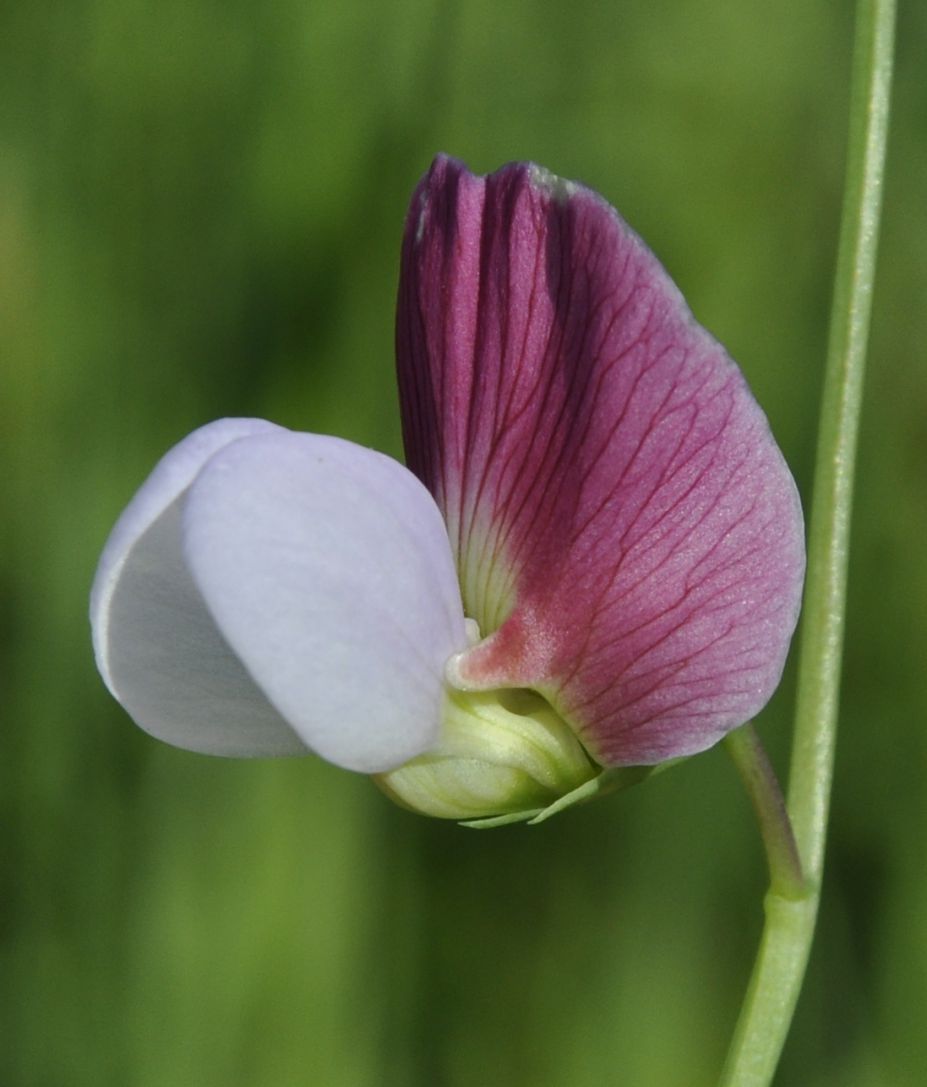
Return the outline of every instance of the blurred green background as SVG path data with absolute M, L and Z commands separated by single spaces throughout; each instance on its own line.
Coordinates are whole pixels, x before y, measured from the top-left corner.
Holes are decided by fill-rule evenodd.
M 633 790 L 535 827 L 477 833 L 396 810 L 365 780 L 313 761 L 226 763 L 166 748 L 135 729 L 96 678 L 85 606 L 96 557 L 116 515 L 160 455 L 194 426 L 223 415 L 257 415 L 400 452 L 391 340 L 399 242 L 407 197 L 437 149 L 484 171 L 526 157 L 602 191 L 657 251 L 703 321 L 741 361 L 808 499 L 841 192 L 853 13 L 849 2 L 518 0 L 265 0 L 20 0 L 0 15 L 0 653 L 0 1083 L 5 1087 L 290 1087 L 582 1087 L 594 1084 L 694 1087 L 714 1082 L 742 995 L 761 924 L 764 864 L 747 802 L 723 753 L 716 750 Z M 893 129 L 854 526 L 845 686 L 830 849 L 819 938 L 778 1081 L 784 1087 L 922 1085 L 927 1067 L 927 804 L 927 653 L 927 307 L 924 303 L 927 226 L 927 8 L 902 1 Z M 759 724 L 779 767 L 785 768 L 794 682 L 793 670 Z

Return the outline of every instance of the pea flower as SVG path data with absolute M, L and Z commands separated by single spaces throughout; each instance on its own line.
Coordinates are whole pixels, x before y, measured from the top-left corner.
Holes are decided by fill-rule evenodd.
M 166 455 L 120 517 L 104 549 L 92 592 L 91 615 L 97 664 L 110 690 L 140 726 L 162 740 L 191 750 L 229 756 L 316 754 L 342 767 L 371 775 L 399 803 L 432 815 L 470 820 L 533 817 L 623 778 L 708 748 L 761 710 L 779 681 L 799 607 L 804 564 L 802 517 L 793 479 L 737 366 L 694 318 L 662 266 L 612 208 L 593 192 L 524 163 L 478 178 L 452 159 L 439 157 L 414 193 L 403 244 L 397 323 L 397 361 L 407 468 L 376 452 L 330 436 L 295 433 L 261 420 L 225 419 L 200 428 Z

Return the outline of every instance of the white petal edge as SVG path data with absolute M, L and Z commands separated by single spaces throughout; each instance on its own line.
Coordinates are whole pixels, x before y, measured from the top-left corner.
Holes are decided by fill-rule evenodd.
M 184 550 L 189 568 L 220 629 L 261 689 L 311 749 L 341 767 L 368 773 L 386 771 L 433 747 L 438 737 L 444 696 L 443 670 L 446 659 L 467 645 L 463 608 L 445 525 L 433 498 L 412 473 L 388 457 L 337 438 L 280 431 L 231 444 L 210 459 L 192 486 L 184 511 Z
M 274 424 L 258 419 L 223 419 L 196 430 L 164 456 L 118 520 L 103 551 L 92 588 L 90 614 L 97 665 L 109 689 L 141 728 L 167 743 L 203 753 L 232 756 L 258 756 L 306 754 L 306 748 L 253 681 L 216 626 L 184 562 L 181 547 L 181 512 L 189 486 L 212 456 L 228 445 L 260 435 L 285 432 Z

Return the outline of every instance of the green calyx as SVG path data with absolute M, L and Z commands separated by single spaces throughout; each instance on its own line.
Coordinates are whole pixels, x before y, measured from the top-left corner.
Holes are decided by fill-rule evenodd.
M 685 759 L 676 759 L 652 766 L 602 767 L 593 761 L 568 725 L 541 695 L 527 689 L 500 689 L 484 692 L 446 691 L 441 740 L 434 750 L 413 759 L 394 770 L 372 778 L 385 794 L 407 809 L 438 818 L 457 819 L 465 826 L 482 829 L 522 822 L 537 824 L 568 808 L 636 784 Z
M 488 825 L 531 819 L 562 799 L 597 782 L 604 772 L 592 761 L 571 729 L 544 698 L 530 690 L 495 690 L 484 692 L 446 691 L 441 738 L 435 749 L 373 779 L 385 793 L 401 805 L 426 815 Z

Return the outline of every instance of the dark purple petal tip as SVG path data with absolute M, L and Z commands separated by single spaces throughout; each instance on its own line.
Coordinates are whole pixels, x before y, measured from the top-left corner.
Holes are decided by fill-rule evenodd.
M 447 521 L 467 613 L 479 622 L 483 640 L 454 663 L 455 682 L 471 688 L 531 687 L 551 701 L 602 765 L 650 764 L 700 751 L 759 712 L 778 682 L 799 610 L 804 564 L 802 513 L 793 479 L 742 374 L 720 345 L 693 318 L 681 294 L 644 243 L 599 195 L 529 164 L 514 164 L 480 178 L 452 159 L 439 157 L 414 194 L 404 240 L 397 323 L 398 372 L 408 464 L 433 493 Z

